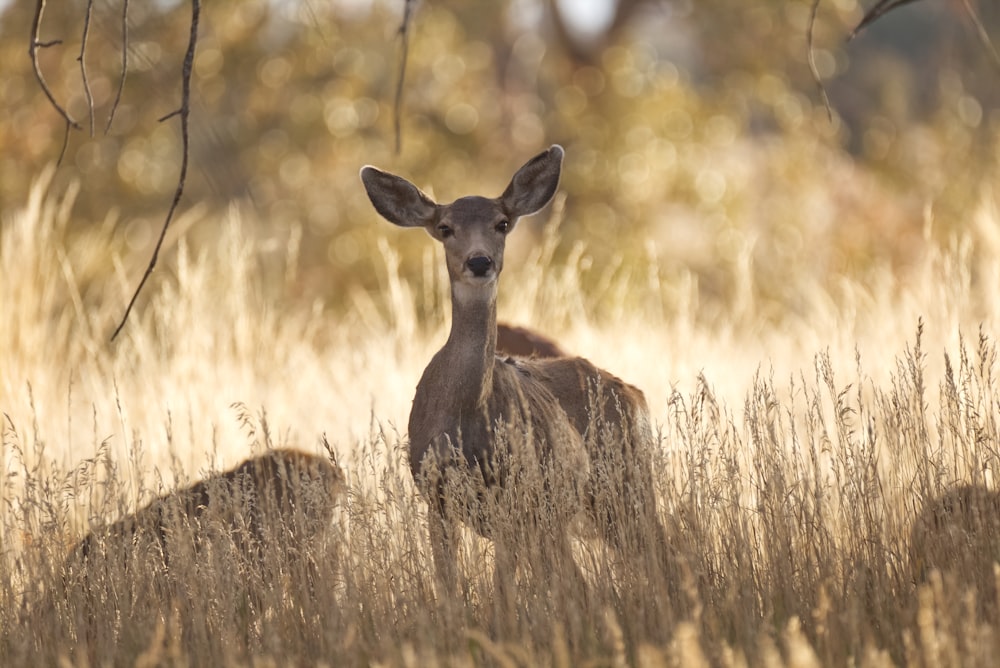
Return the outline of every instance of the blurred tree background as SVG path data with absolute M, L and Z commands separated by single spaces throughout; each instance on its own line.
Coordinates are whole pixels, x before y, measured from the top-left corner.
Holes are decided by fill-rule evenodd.
M 563 187 L 568 199 L 556 257 L 584 253 L 580 265 L 596 283 L 610 271 L 654 270 L 666 283 L 679 274 L 694 275 L 707 312 L 730 309 L 749 270 L 757 304 L 773 307 L 775 319 L 802 308 L 794 283 L 803 277 L 825 284 L 887 266 L 904 273 L 929 233 L 945 240 L 973 228 L 972 212 L 997 182 L 1000 147 L 1000 63 L 979 41 L 968 8 L 974 9 L 990 37 L 1000 38 L 1000 5 L 990 0 L 921 0 L 892 12 L 848 43 L 845 39 L 868 7 L 853 0 L 823 0 L 816 18 L 815 62 L 829 90 L 835 119 L 830 121 L 808 67 L 807 33 L 812 0 L 507 0 L 428 0 L 414 5 L 401 113 L 402 146 L 395 152 L 393 108 L 400 61 L 404 0 L 214 0 L 203 5 L 192 83 L 190 168 L 181 209 L 195 213 L 179 222 L 194 243 L 211 244 L 223 212 L 236 202 L 251 233 L 274 240 L 275 258 L 261 258 L 262 271 L 283 261 L 289 239 L 301 238 L 296 297 L 321 297 L 337 309 L 352 289 L 377 289 L 378 239 L 391 233 L 369 207 L 356 173 L 367 162 L 406 176 L 444 202 L 468 193 L 498 194 L 517 165 L 555 141 L 567 148 Z M 108 258 L 125 257 L 129 280 L 138 280 L 175 188 L 182 151 L 177 120 L 157 121 L 180 106 L 181 68 L 192 10 L 181 0 L 129 2 L 129 67 L 122 100 L 108 134 L 103 133 L 120 75 L 122 0 L 95 0 L 86 57 L 96 116 L 94 137 L 88 133 L 88 110 L 78 62 L 86 1 L 48 4 L 38 36 L 63 43 L 39 50 L 41 69 L 59 101 L 85 129 L 71 132 L 56 183 L 80 182 L 71 235 L 102 225 L 108 234 Z M 61 153 L 64 124 L 36 83 L 27 50 L 36 3 L 7 2 L 0 19 L 0 212 L 21 205 L 35 176 Z M 547 217 L 524 224 L 519 249 L 531 248 Z M 88 298 L 110 298 L 104 285 L 93 285 Z M 400 251 L 419 255 L 425 246 L 411 242 Z

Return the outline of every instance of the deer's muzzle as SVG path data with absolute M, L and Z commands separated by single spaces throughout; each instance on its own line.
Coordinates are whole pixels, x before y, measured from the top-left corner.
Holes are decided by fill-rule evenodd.
M 482 255 L 478 255 L 469 258 L 466 262 L 466 268 L 475 276 L 480 278 L 485 277 L 494 268 L 494 262 L 490 257 Z

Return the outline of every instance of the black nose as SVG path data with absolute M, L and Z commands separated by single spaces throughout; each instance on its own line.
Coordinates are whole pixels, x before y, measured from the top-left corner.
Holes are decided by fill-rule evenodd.
M 475 256 L 468 259 L 466 263 L 467 268 L 477 277 L 484 277 L 493 265 L 492 259 L 486 256 Z

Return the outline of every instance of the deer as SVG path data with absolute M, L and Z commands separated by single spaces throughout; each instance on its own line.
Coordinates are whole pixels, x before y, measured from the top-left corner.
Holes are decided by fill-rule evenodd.
M 201 587 L 219 587 L 246 609 L 262 610 L 273 587 L 298 605 L 316 600 L 323 590 L 319 562 L 332 559 L 330 540 L 336 509 L 346 491 L 345 476 L 330 452 L 330 459 L 293 449 L 278 448 L 250 458 L 235 467 L 160 496 L 134 512 L 105 525 L 95 527 L 72 548 L 61 567 L 62 586 L 52 590 L 40 610 L 62 609 L 68 637 L 76 637 L 90 665 L 110 663 L 111 659 L 101 654 L 117 646 L 120 636 L 139 635 L 171 613 L 178 615 L 181 635 L 197 633 L 191 610 L 214 604 L 199 598 Z
M 310 559 L 311 546 L 331 526 L 337 503 L 346 493 L 344 474 L 338 465 L 323 457 L 292 449 L 274 449 L 246 460 L 232 469 L 212 475 L 194 484 L 163 495 L 131 514 L 109 524 L 93 529 L 72 550 L 66 560 L 64 570 L 68 581 L 84 582 L 94 574 L 93 569 L 112 565 L 111 560 L 119 560 L 126 570 L 137 566 L 154 574 L 166 572 L 174 561 L 181 562 L 192 559 L 210 545 L 217 549 L 235 548 L 235 555 L 246 561 L 260 561 L 264 551 L 277 544 L 290 557 Z
M 929 498 L 914 521 L 910 532 L 909 549 L 911 576 L 914 583 L 919 585 L 926 581 L 933 570 L 938 570 L 942 577 L 953 578 L 952 582 L 963 594 L 967 588 L 977 591 L 980 611 L 995 619 L 1000 612 L 997 608 L 997 581 L 993 564 L 1000 561 L 1000 492 L 980 485 L 960 484 L 950 488 L 938 496 Z
M 568 534 L 580 512 L 617 551 L 664 549 L 667 540 L 657 514 L 652 471 L 653 436 L 648 407 L 642 391 L 581 357 L 525 358 L 497 355 L 497 299 L 506 241 L 520 218 L 539 212 L 553 197 L 559 185 L 564 150 L 555 144 L 520 167 L 500 197 L 467 196 L 440 205 L 407 180 L 371 166 L 362 167 L 359 175 L 375 211 L 390 223 L 405 228 L 422 228 L 444 247 L 451 297 L 451 327 L 448 339 L 427 365 L 417 385 L 408 422 L 410 472 L 429 505 L 428 528 L 437 580 L 447 593 L 456 591 L 456 527 L 461 521 L 489 540 L 493 532 L 484 508 L 498 498 L 518 497 L 524 493 L 518 486 L 535 480 L 534 495 L 516 508 L 530 515 L 527 524 L 550 521 L 544 550 L 561 557 L 560 563 L 574 569 Z M 515 546 L 493 539 L 495 587 L 504 587 L 505 574 L 516 572 Z M 445 483 L 450 476 L 473 477 L 477 491 L 463 495 Z

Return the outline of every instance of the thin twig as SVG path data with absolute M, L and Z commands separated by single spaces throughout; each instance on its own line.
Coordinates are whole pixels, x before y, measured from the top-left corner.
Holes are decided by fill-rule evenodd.
M 978 37 L 983 47 L 991 56 L 995 65 L 1000 66 L 1000 57 L 993 43 L 980 18 L 969 0 L 962 0 L 965 9 L 974 25 Z
M 865 28 L 889 12 L 917 0 L 881 0 L 874 7 L 865 14 L 861 21 L 848 38 L 848 42 L 855 37 Z M 1000 68 L 1000 56 L 973 5 L 969 0 L 962 0 L 962 4 L 974 26 L 978 38 L 982 46 L 990 55 L 996 65 Z
M 848 41 L 853 40 L 862 30 L 885 14 L 897 8 L 917 0 L 880 0 L 875 6 L 865 14 L 861 21 L 848 37 Z
M 313 30 L 320 38 L 324 46 L 329 46 L 331 42 L 323 28 L 313 3 L 307 0 L 304 4 Z
M 121 100 L 125 83 L 128 67 L 128 16 L 129 0 L 123 0 L 121 20 L 122 43 L 121 56 L 121 73 L 115 98 L 109 113 L 105 130 L 105 135 L 109 134 L 113 121 Z
M 142 289 L 155 268 L 166 233 L 180 202 L 184 189 L 189 159 L 189 126 L 191 78 L 196 47 L 200 10 L 200 0 L 192 0 L 192 14 L 189 41 L 182 68 L 182 101 L 179 109 L 164 116 L 162 121 L 179 114 L 181 121 L 182 149 L 182 160 L 177 185 L 171 205 L 165 219 L 148 265 L 126 309 L 121 321 L 112 334 L 111 341 L 115 339 L 124 326 Z
M 394 100 L 394 118 L 395 150 L 398 155 L 401 151 L 401 113 L 403 89 L 408 57 L 409 33 L 409 27 L 415 0 L 405 0 L 403 20 L 399 30 L 399 34 L 401 38 L 401 51 L 400 68 Z
M 64 123 L 64 135 L 63 140 L 57 160 L 56 165 L 60 166 L 66 153 L 68 146 L 69 137 L 72 127 L 75 127 L 79 128 L 79 126 L 74 126 L 69 122 Z
M 833 123 L 833 113 L 831 105 L 826 89 L 815 61 L 814 42 L 814 28 L 816 21 L 820 0 L 813 0 L 807 35 L 807 43 L 808 63 L 813 79 L 817 86 L 830 122 Z
M 88 78 L 85 58 L 88 41 L 90 25 L 93 7 L 93 0 L 88 0 L 85 13 L 85 18 L 82 32 L 80 53 L 77 59 L 80 65 L 81 77 L 88 108 L 89 126 L 89 134 L 92 139 L 94 136 L 94 106 L 93 97 Z
M 68 145 L 69 132 L 71 128 L 80 129 L 80 126 L 56 100 L 43 75 L 38 58 L 38 49 L 45 48 L 61 44 L 62 40 L 54 40 L 43 42 L 39 39 L 40 28 L 46 0 L 37 0 L 32 26 L 29 47 L 29 54 L 32 64 L 36 80 L 52 106 L 64 120 L 66 125 L 63 144 L 57 164 L 61 164 Z

